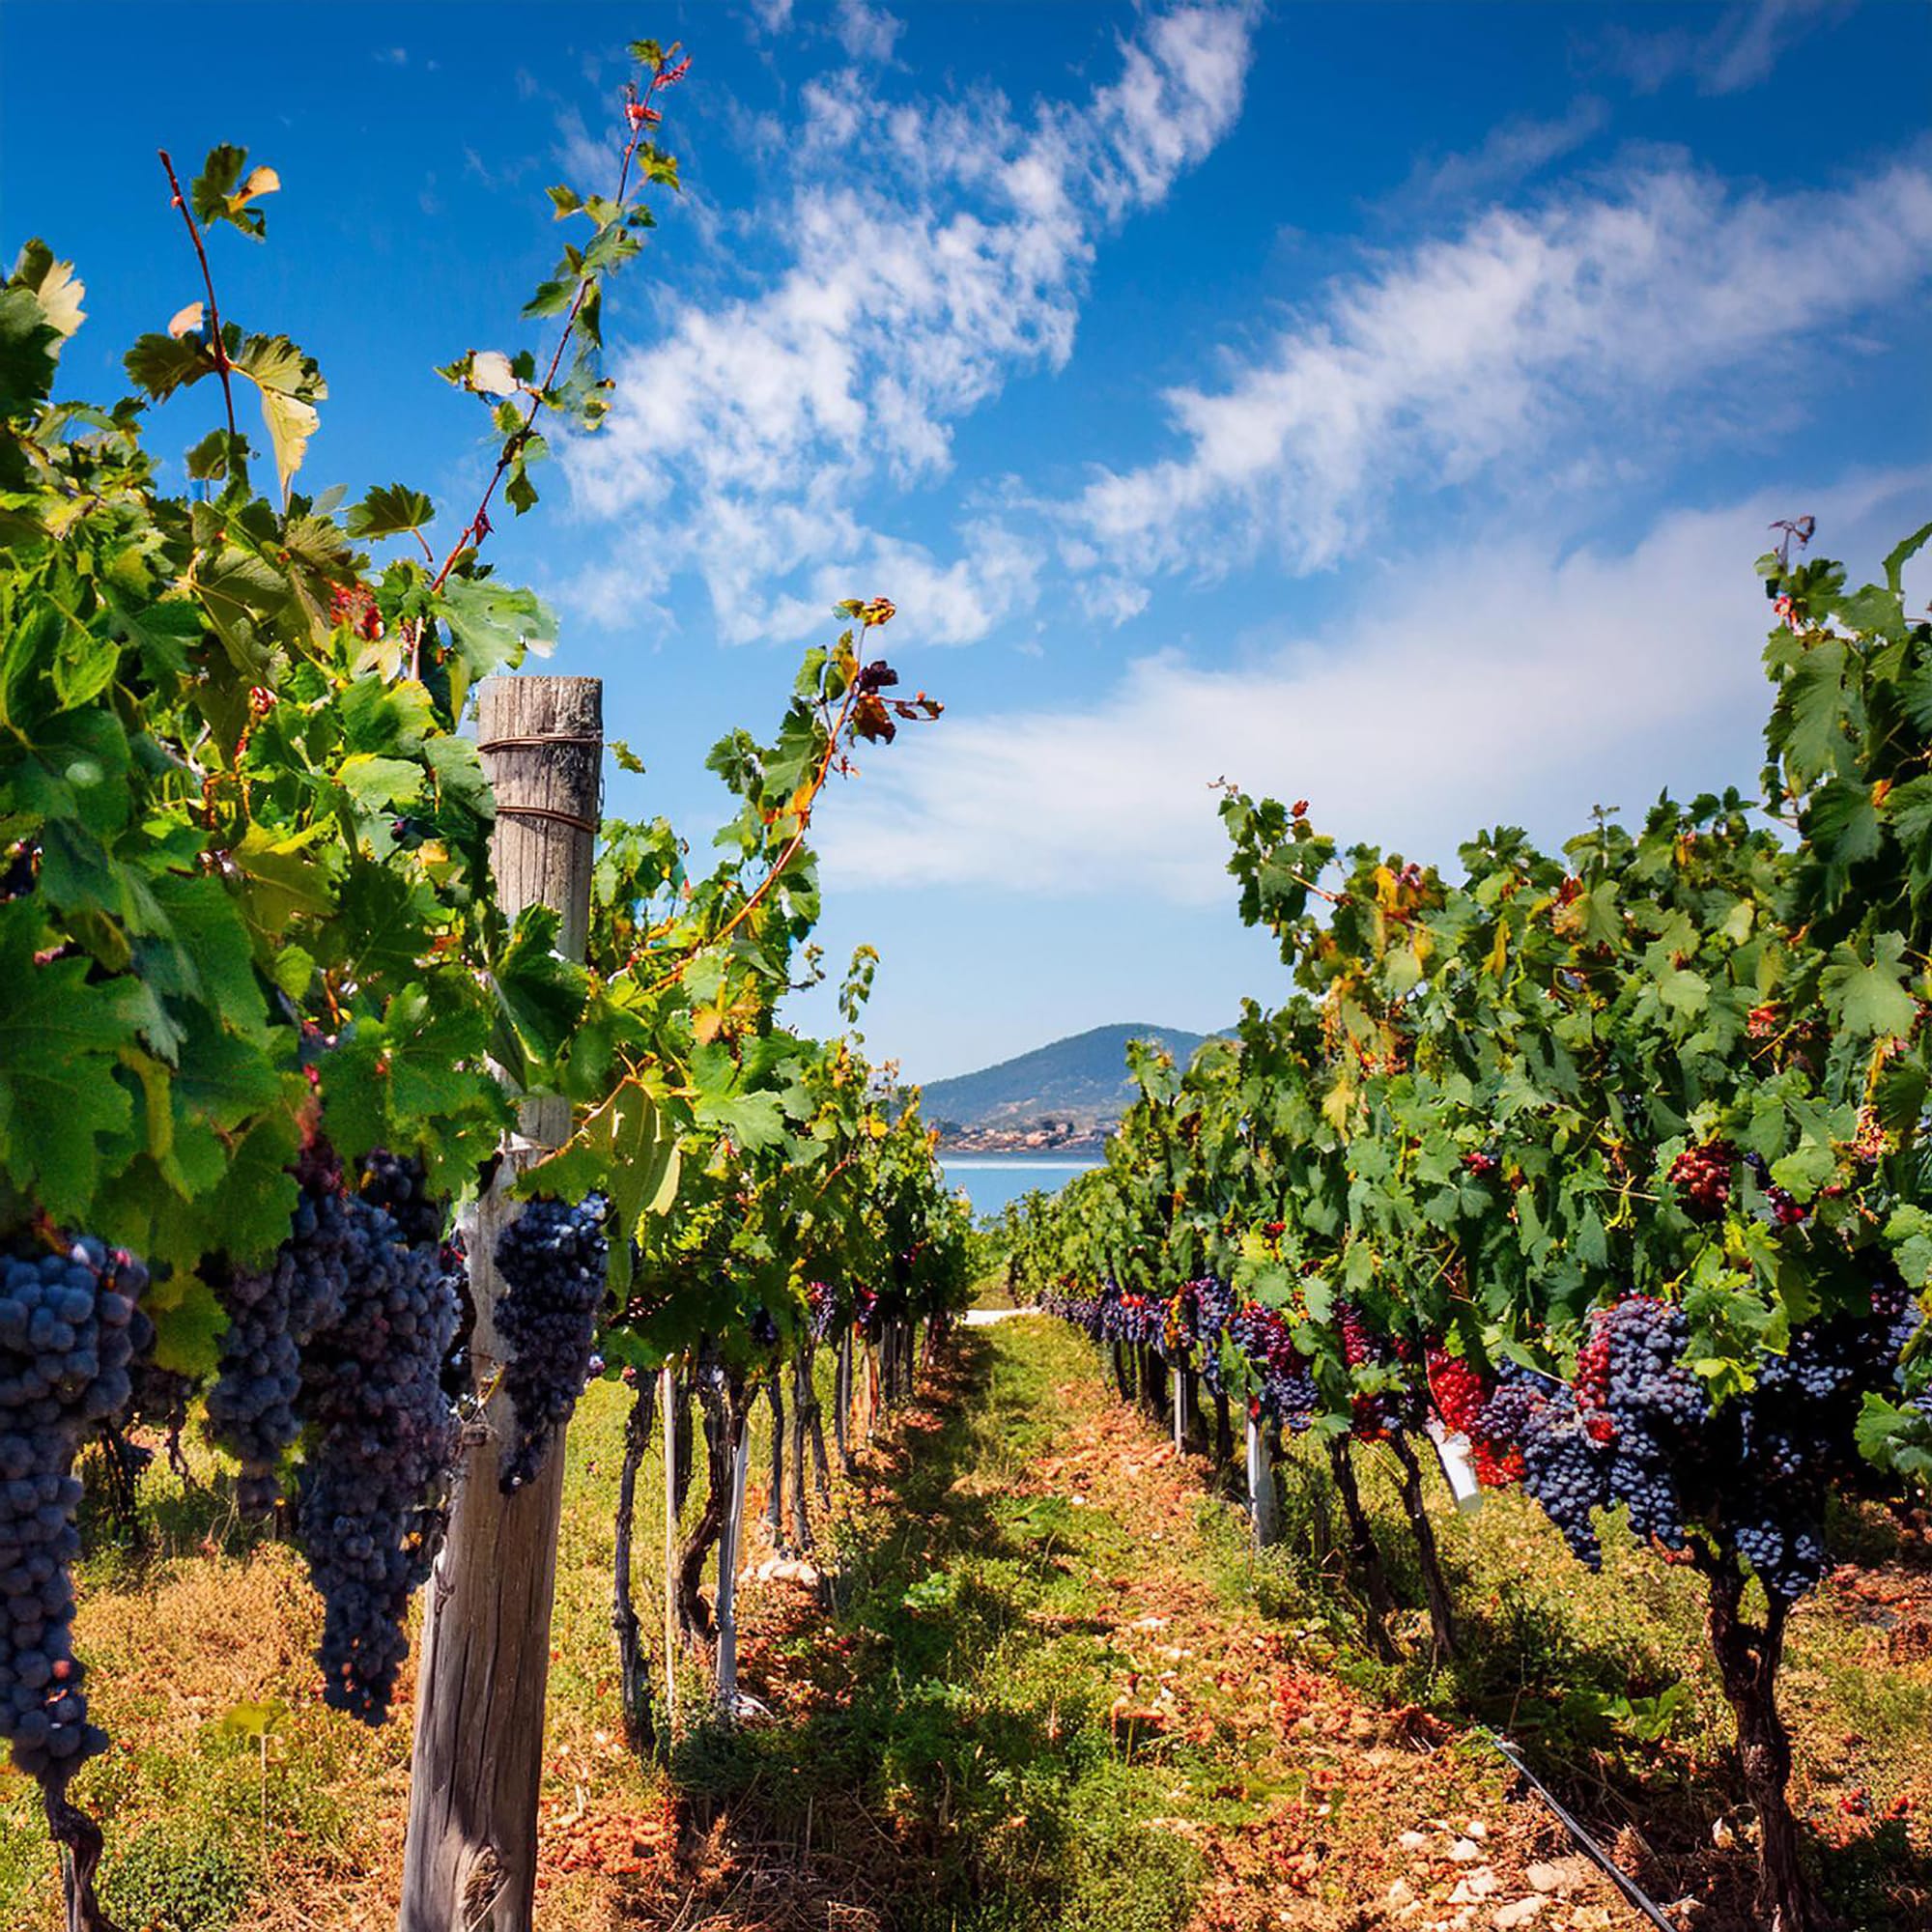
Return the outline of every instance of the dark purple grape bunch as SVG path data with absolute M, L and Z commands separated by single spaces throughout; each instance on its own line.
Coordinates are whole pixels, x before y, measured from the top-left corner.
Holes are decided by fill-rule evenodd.
M 408 1645 L 409 1600 L 427 1577 L 443 1523 L 442 1499 L 459 1449 L 459 1421 L 440 1380 L 461 1315 L 435 1240 L 408 1241 L 387 1212 L 363 1196 L 349 1198 L 341 1318 L 303 1350 L 301 1407 L 312 1436 L 301 1474 L 297 1531 L 326 1610 L 319 1653 L 326 1702 L 373 1724 L 385 1718 Z
M 553 1437 L 568 1421 L 585 1383 L 599 1317 L 607 1293 L 609 1200 L 594 1192 L 575 1206 L 545 1197 L 529 1203 L 498 1238 L 495 1261 L 505 1291 L 497 1307 L 497 1326 L 508 1352 L 502 1378 L 513 1408 L 515 1429 L 503 1454 L 499 1481 L 506 1494 L 526 1485 L 537 1475 Z
M 1631 1294 L 1595 1317 L 1597 1333 L 1606 1345 L 1605 1406 L 1611 1428 L 1608 1480 L 1612 1497 L 1626 1506 L 1634 1534 L 1680 1551 L 1687 1543 L 1679 1477 L 1688 1458 L 1694 1457 L 1710 1407 L 1703 1389 L 1682 1360 L 1689 1343 L 1689 1327 L 1682 1309 L 1648 1296 Z
M 1109 1277 L 1100 1283 L 1097 1298 L 1099 1304 L 1097 1340 L 1109 1344 L 1126 1342 L 1124 1316 L 1122 1303 L 1122 1291 L 1116 1279 Z
M 1211 1394 L 1225 1393 L 1221 1349 L 1234 1311 L 1235 1295 L 1231 1285 L 1213 1276 L 1203 1276 L 1190 1284 L 1194 1298 L 1193 1335 L 1200 1351 L 1200 1371 Z
M 1320 1402 L 1308 1361 L 1295 1345 L 1293 1326 L 1280 1312 L 1252 1301 L 1240 1305 L 1228 1320 L 1228 1339 L 1247 1358 L 1255 1387 L 1254 1399 L 1257 1409 L 1298 1433 L 1310 1425 Z
M 349 1219 L 340 1175 L 325 1158 L 304 1156 L 298 1169 L 298 1190 L 288 1236 L 264 1268 L 230 1268 L 216 1292 L 229 1319 L 220 1346 L 216 1378 L 206 1402 L 210 1435 L 242 1464 L 236 1488 L 237 1503 L 245 1515 L 266 1515 L 280 1495 L 278 1467 L 300 1432 L 301 1350 L 313 1336 L 340 1320 L 345 1291 Z
M 1591 1431 L 1570 1388 L 1559 1384 L 1548 1389 L 1532 1389 L 1522 1408 L 1520 1440 L 1524 1468 L 1523 1488 L 1539 1504 L 1563 1536 L 1573 1554 L 1592 1572 L 1601 1569 L 1602 1551 L 1593 1518 L 1595 1510 L 1608 1506 L 1610 1448 Z
M 358 1188 L 361 1198 L 387 1212 L 407 1245 L 441 1245 L 448 1217 L 447 1198 L 431 1193 L 423 1161 L 417 1156 L 400 1156 L 379 1148 L 362 1161 Z
M 1717 1412 L 1722 1430 L 1704 1463 L 1716 1478 L 1715 1508 L 1720 1543 L 1752 1567 L 1769 1595 L 1792 1602 L 1816 1585 L 1829 1566 L 1824 1524 L 1829 1494 L 1861 1480 L 1865 1467 L 1856 1438 L 1865 1392 L 1894 1386 L 1899 1326 L 1895 1293 L 1882 1287 L 1864 1308 L 1820 1318 L 1794 1330 L 1783 1354 L 1760 1354 L 1754 1387 Z
M 59 1792 L 85 1759 L 104 1748 L 108 1739 L 87 1717 L 83 1664 L 73 1656 L 71 1565 L 80 1546 L 73 1515 L 82 1491 L 71 1468 L 81 1443 L 99 1427 L 124 1416 L 131 1397 L 130 1363 L 152 1344 L 152 1328 L 137 1303 L 149 1285 L 146 1269 L 128 1253 L 85 1236 L 55 1252 L 0 1257 L 0 1729 L 17 1768 Z
M 1042 1312 L 1081 1330 L 1092 1340 L 1099 1341 L 1103 1306 L 1098 1297 L 1079 1294 L 1071 1276 L 1040 1293 L 1038 1305 Z

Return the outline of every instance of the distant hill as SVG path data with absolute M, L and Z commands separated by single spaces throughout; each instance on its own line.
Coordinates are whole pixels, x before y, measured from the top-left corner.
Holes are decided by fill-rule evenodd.
M 1118 1024 L 1099 1027 L 1052 1043 L 980 1071 L 923 1084 L 923 1118 L 950 1130 L 1028 1129 L 1049 1119 L 1086 1132 L 1119 1121 L 1133 1092 L 1126 1068 L 1126 1048 L 1134 1038 L 1156 1042 L 1183 1065 L 1207 1037 L 1174 1029 L 1141 1024 Z

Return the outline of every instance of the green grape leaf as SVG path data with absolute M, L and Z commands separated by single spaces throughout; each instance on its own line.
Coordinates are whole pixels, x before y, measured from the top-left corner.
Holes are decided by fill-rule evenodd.
M 584 968 L 555 952 L 559 915 L 547 906 L 529 906 L 520 913 L 505 946 L 493 964 L 495 992 L 504 1014 L 528 1051 L 542 1064 L 555 1060 L 582 1016 L 590 981 Z
M 1887 585 L 1894 595 L 1902 595 L 1902 578 L 1904 567 L 1932 537 L 1932 523 L 1928 523 L 1904 539 L 1888 554 L 1883 564 Z
M 112 683 L 122 650 L 113 637 L 91 631 L 77 623 L 69 622 L 53 654 L 49 674 L 57 701 L 63 710 L 71 710 L 89 703 Z
M 266 1044 L 268 1034 L 268 1006 L 255 976 L 251 941 L 236 898 L 217 877 L 163 873 L 152 880 L 151 891 L 163 922 L 156 935 L 137 937 L 133 947 L 134 969 L 145 985 L 163 997 L 198 998 L 222 1016 L 223 1024 L 244 1038 Z
M 200 1379 L 213 1374 L 218 1364 L 220 1340 L 228 1324 L 228 1318 L 209 1284 L 186 1269 L 176 1269 L 166 1279 L 155 1282 L 141 1304 L 156 1327 L 155 1361 L 163 1370 Z
M 459 806 L 484 823 L 495 817 L 494 793 L 472 739 L 440 734 L 425 740 L 421 754 L 431 770 L 439 810 Z
M 1932 1419 L 1916 1408 L 1901 1406 L 1877 1393 L 1866 1392 L 1856 1429 L 1857 1442 L 1861 1455 L 1879 1466 L 1924 1481 L 1932 1480 Z
M 139 336 L 122 359 L 128 379 L 156 401 L 164 400 L 180 387 L 189 386 L 215 372 L 216 365 L 208 344 L 196 334 L 179 337 L 152 331 Z
M 359 983 L 388 979 L 403 982 L 414 978 L 418 961 L 427 954 L 441 922 L 440 908 L 428 885 L 406 868 L 357 858 L 345 869 L 332 919 L 313 935 L 311 943 L 322 964 L 337 967 Z
M 493 579 L 452 577 L 443 591 L 443 615 L 473 677 L 485 677 L 501 667 L 518 665 L 526 649 L 546 656 L 554 646 L 558 630 L 554 616 L 532 590 L 503 585 Z
M 397 485 L 373 487 L 363 498 L 346 513 L 345 527 L 351 537 L 366 539 L 379 538 L 419 530 L 434 521 L 435 506 L 425 494 Z
M 1658 980 L 1659 997 L 1669 1009 L 1688 1015 L 1694 1015 L 1704 1010 L 1709 1002 L 1711 988 L 1708 980 L 1694 972 L 1681 968 L 1664 973 Z
M 1782 753 L 1796 783 L 1805 785 L 1832 769 L 1844 739 L 1847 699 L 1845 686 L 1850 648 L 1838 639 L 1826 639 L 1807 647 L 1786 679 L 1776 705 L 1770 736 L 1774 749 Z
M 204 226 L 219 221 L 232 224 L 252 239 L 262 240 L 267 225 L 260 211 L 249 206 L 257 197 L 279 190 L 280 181 L 275 170 L 262 164 L 244 174 L 248 150 L 224 143 L 211 150 L 189 191 L 192 212 Z
M 284 615 L 294 600 L 290 581 L 283 573 L 237 542 L 198 557 L 190 582 L 236 669 L 251 679 L 263 675 L 270 660 L 270 651 L 258 633 L 261 626 Z
M 1855 1037 L 1905 1037 L 1911 1034 L 1917 1017 L 1916 1004 L 1906 985 L 1905 942 L 1897 933 L 1881 933 L 1869 944 L 1869 958 L 1849 944 L 1837 946 L 1820 980 L 1825 1003 L 1834 1021 Z
M 30 289 L 11 287 L 0 292 L 0 414 L 11 417 L 25 413 L 50 394 L 58 360 L 60 336 Z
M 1894 786 L 1885 800 L 1885 816 L 1907 860 L 1911 892 L 1919 899 L 1932 890 L 1932 774 L 1922 774 Z
M 676 1198 L 681 1169 L 676 1136 L 653 1095 L 639 1079 L 628 1075 L 586 1120 L 564 1148 L 522 1173 L 511 1190 L 516 1199 L 547 1194 L 573 1201 L 599 1187 L 610 1192 L 620 1236 L 611 1244 L 611 1280 L 620 1290 L 630 1282 L 632 1240 L 640 1236 L 649 1218 L 666 1214 Z
M 412 759 L 355 753 L 342 761 L 334 776 L 360 811 L 373 812 L 414 802 L 421 793 L 424 776 L 421 766 Z
M 1826 908 L 1835 906 L 1849 888 L 1853 867 L 1874 856 L 1883 844 L 1883 825 L 1868 787 L 1833 777 L 1811 793 L 1804 819 L 1804 835 L 1820 866 Z
M 767 1093 L 718 1093 L 698 1094 L 693 1112 L 699 1125 L 728 1137 L 739 1149 L 750 1151 L 780 1147 L 785 1139 L 783 1116 L 778 1095 Z
M 315 848 L 326 836 L 327 828 L 319 826 L 279 838 L 258 824 L 251 826 L 230 856 L 242 883 L 242 913 L 266 950 L 270 952 L 285 940 L 289 926 L 299 917 L 327 914 L 335 903 L 328 866 L 319 863 Z
M 35 964 L 41 910 L 31 897 L 0 906 L 0 980 L 10 990 L 0 1009 L 0 1167 L 22 1192 L 33 1191 L 57 1220 L 84 1216 L 99 1181 L 102 1142 L 128 1127 L 133 1114 L 129 1094 L 112 1076 L 121 1051 L 131 1044 L 139 1004 L 139 986 L 120 978 L 89 985 L 90 963 L 84 956 Z

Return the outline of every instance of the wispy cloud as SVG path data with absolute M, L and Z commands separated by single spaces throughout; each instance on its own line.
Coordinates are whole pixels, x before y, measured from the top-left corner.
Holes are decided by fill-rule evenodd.
M 1160 203 L 1179 174 L 1208 154 L 1239 113 L 1254 15 L 1248 4 L 1185 5 L 1147 16 L 1119 52 L 1119 74 L 1079 102 L 1043 101 L 1022 115 L 995 92 L 881 103 L 874 84 L 848 72 L 816 79 L 804 90 L 794 184 L 769 224 L 782 260 L 758 297 L 673 310 L 662 343 L 616 357 L 620 401 L 604 432 L 567 452 L 579 503 L 594 517 L 618 518 L 649 506 L 675 528 L 674 548 L 703 575 L 726 640 L 787 637 L 826 580 L 867 582 L 883 568 L 914 568 L 936 599 L 937 634 L 962 642 L 995 625 L 1032 580 L 1037 558 L 995 521 L 977 517 L 959 564 L 924 561 L 895 532 L 871 532 L 857 519 L 867 487 L 883 476 L 901 489 L 933 483 L 951 469 L 952 426 L 1025 370 L 1061 367 L 1070 352 L 1089 268 L 1101 239 L 1134 213 Z M 967 564 L 992 567 L 989 585 L 969 586 Z
M 1774 516 L 1815 511 L 1829 551 L 1869 563 L 1924 510 L 1932 471 L 1861 479 L 1829 491 L 1762 495 L 1720 510 L 1670 513 L 1633 548 L 1559 553 L 1550 542 L 1520 532 L 1469 550 L 1417 556 L 1375 574 L 1352 612 L 1315 636 L 1284 638 L 1240 665 L 1207 664 L 1173 650 L 1136 661 L 1107 696 L 1089 706 L 945 720 L 907 758 L 880 765 L 824 831 L 826 875 L 840 890 L 909 885 L 992 886 L 1057 894 L 1131 892 L 1180 904 L 1212 902 L 1228 893 L 1213 781 L 1226 776 L 1253 791 L 1308 798 L 1322 828 L 1445 863 L 1477 827 L 1514 821 L 1550 839 L 1580 829 L 1597 803 L 1637 813 L 1660 789 L 1752 782 L 1767 691 L 1758 663 L 1768 612 L 1751 569 Z
M 613 124 L 601 136 L 592 134 L 581 110 L 573 105 L 561 108 L 555 117 L 556 142 L 552 154 L 565 180 L 583 193 L 609 193 L 612 187 L 623 142 Z
M 1607 455 L 1688 435 L 1697 398 L 1737 398 L 1745 384 L 1923 282 L 1932 270 L 1932 171 L 1914 159 L 1834 191 L 1735 195 L 1714 180 L 1674 167 L 1636 172 L 1609 189 L 1551 198 L 1534 213 L 1491 211 L 1460 233 L 1386 259 L 1377 271 L 1336 283 L 1217 387 L 1176 387 L 1162 398 L 1181 452 L 1137 468 L 1099 475 L 1065 512 L 1070 531 L 1115 571 L 1222 570 L 1267 549 L 1296 571 L 1326 567 L 1368 541 L 1393 490 L 1491 481 L 1550 489 L 1567 468 L 1595 482 Z
M 1751 0 L 1725 8 L 1711 26 L 1700 32 L 1680 26 L 1649 32 L 1621 26 L 1612 30 L 1606 44 L 1611 61 L 1641 92 L 1654 92 L 1676 80 L 1690 78 L 1701 94 L 1721 95 L 1747 90 L 1768 79 L 1784 52 L 1829 17 L 1848 11 L 1841 0 Z
M 1515 118 L 1498 125 L 1473 151 L 1419 160 L 1400 200 L 1432 204 L 1466 201 L 1517 188 L 1557 159 L 1580 147 L 1607 125 L 1610 111 L 1603 100 L 1588 97 L 1578 99 L 1564 115 L 1551 119 Z

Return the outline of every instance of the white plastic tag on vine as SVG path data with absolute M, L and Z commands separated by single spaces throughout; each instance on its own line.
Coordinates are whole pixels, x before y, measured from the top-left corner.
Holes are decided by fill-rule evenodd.
M 1431 1418 L 1426 1426 L 1427 1433 L 1435 1445 L 1458 1510 L 1465 1514 L 1475 1514 L 1483 1507 L 1482 1491 L 1470 1461 L 1470 1445 L 1465 1435 L 1449 1434 L 1438 1419 Z

